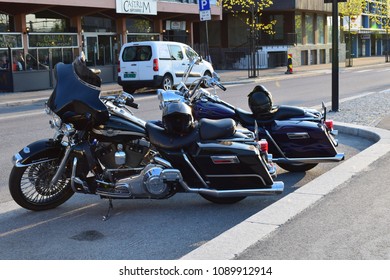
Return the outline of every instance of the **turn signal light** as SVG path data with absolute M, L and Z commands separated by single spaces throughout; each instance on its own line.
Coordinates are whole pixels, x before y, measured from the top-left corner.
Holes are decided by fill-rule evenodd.
M 260 147 L 260 151 L 263 152 L 267 153 L 268 151 L 268 143 L 266 139 L 260 139 L 262 140 L 258 141 Z
M 333 120 L 326 120 L 325 123 L 326 127 L 331 130 L 333 129 L 334 125 Z

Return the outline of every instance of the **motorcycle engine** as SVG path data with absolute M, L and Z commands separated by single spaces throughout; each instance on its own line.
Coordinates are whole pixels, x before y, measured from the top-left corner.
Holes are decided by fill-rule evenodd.
M 104 166 L 109 169 L 125 168 L 127 167 L 134 168 L 139 166 L 143 161 L 145 156 L 149 150 L 150 144 L 146 140 L 140 139 L 124 143 L 114 143 L 100 142 L 98 145 L 99 159 Z
M 161 173 L 164 169 L 164 167 L 159 165 L 153 164 L 148 164 L 143 170 L 140 174 L 133 176 L 129 178 L 118 180 L 115 185 L 122 190 L 122 194 L 124 189 L 129 192 L 129 196 L 135 198 L 163 198 L 167 196 L 171 193 L 171 189 L 170 185 L 164 182 L 160 177 Z

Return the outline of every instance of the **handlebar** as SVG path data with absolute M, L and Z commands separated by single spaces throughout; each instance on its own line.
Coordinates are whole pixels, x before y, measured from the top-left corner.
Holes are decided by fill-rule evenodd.
M 132 101 L 128 100 L 126 100 L 125 104 L 128 106 L 133 108 L 138 109 L 138 106 L 140 106 L 136 103 Z
M 134 98 L 132 95 L 125 92 L 123 92 L 123 93 L 117 96 L 101 96 L 100 98 L 103 100 L 111 101 L 114 105 L 120 106 L 122 105 L 126 105 L 133 108 L 138 109 L 139 106 L 140 105 L 134 102 Z

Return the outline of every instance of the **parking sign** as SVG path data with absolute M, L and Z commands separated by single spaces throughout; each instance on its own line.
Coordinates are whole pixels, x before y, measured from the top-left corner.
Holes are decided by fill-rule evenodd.
M 203 21 L 211 20 L 211 13 L 210 4 L 210 0 L 199 0 L 199 8 L 200 20 Z

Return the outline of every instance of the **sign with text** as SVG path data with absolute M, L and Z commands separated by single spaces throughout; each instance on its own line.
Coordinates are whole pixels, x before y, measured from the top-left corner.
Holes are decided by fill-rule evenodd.
M 211 20 L 211 15 L 210 0 L 199 0 L 199 8 L 200 20 L 203 21 Z
M 31 48 L 41 48 L 64 47 L 75 47 L 75 48 L 79 46 L 78 42 L 78 38 L 77 34 L 73 34 L 69 33 L 64 34 L 36 33 L 30 33 L 28 37 L 28 47 Z
M 116 11 L 117 13 L 130 14 L 136 14 L 153 15 L 157 15 L 157 0 L 116 0 Z
M 22 34 L 20 33 L 0 33 L 0 49 L 7 49 L 8 47 L 13 48 L 21 48 L 23 47 L 22 38 Z

